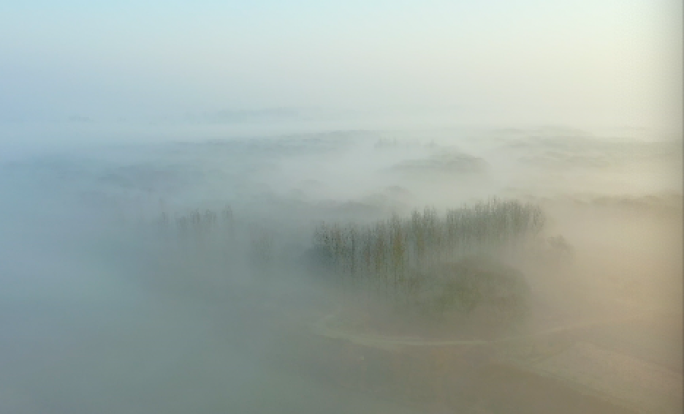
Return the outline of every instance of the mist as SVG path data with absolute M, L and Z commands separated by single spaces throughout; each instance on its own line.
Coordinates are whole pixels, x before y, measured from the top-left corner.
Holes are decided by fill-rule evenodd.
M 223 138 L 159 140 L 142 145 L 130 140 L 48 146 L 17 151 L 2 162 L 2 239 L 2 409 L 15 413 L 102 412 L 425 412 L 482 407 L 493 412 L 561 410 L 557 398 L 586 412 L 676 411 L 681 405 L 681 309 L 682 303 L 681 141 L 630 136 L 600 136 L 587 131 L 548 127 L 525 130 L 502 129 L 346 130 Z M 360 234 L 389 219 L 408 220 L 428 207 L 440 218 L 448 209 L 467 209 L 493 198 L 538 207 L 545 217 L 544 226 L 511 250 L 484 243 L 471 248 L 521 275 L 528 290 L 525 317 L 514 324 L 494 322 L 485 305 L 468 314 L 448 310 L 439 316 L 404 303 L 374 270 L 350 276 L 320 254 L 315 235 L 323 226 L 355 226 Z M 429 276 L 440 263 L 461 263 L 469 255 L 460 248 L 432 246 L 432 254 L 415 262 L 407 252 L 406 266 L 420 266 Z M 547 384 L 512 394 L 522 378 Z M 623 392 L 645 388 L 646 381 L 658 383 L 658 391 Z M 578 385 L 594 391 L 591 398 L 573 391 Z M 619 364 L 632 373 L 627 377 L 609 364 Z M 560 251 L 548 242 L 563 237 Z M 570 246 L 571 259 L 564 258 L 562 246 Z
M 683 410 L 683 293 L 681 4 L 668 1 L 587 1 L 509 4 L 426 1 L 419 5 L 393 2 L 229 2 L 93 4 L 72 0 L 56 4 L 32 0 L 0 7 L 0 414 L 154 413 L 678 413 Z
M 311 111 L 335 118 L 384 118 L 396 125 L 411 117 L 414 124 L 434 126 L 437 118 L 444 125 L 559 124 L 575 128 L 645 127 L 678 132 L 681 101 L 681 4 L 667 0 L 655 1 L 558 2 L 541 6 L 527 0 L 519 5 L 455 3 L 431 0 L 422 6 L 376 0 L 362 4 L 341 4 L 332 1 L 302 2 L 289 6 L 263 1 L 245 4 L 204 1 L 190 5 L 124 2 L 90 5 L 74 0 L 58 5 L 32 0 L 19 5 L 3 4 L 0 15 L 0 88 L 0 119 L 4 123 L 128 123 L 193 120 L 207 122 L 251 119 L 281 110 L 290 118 L 311 119 Z

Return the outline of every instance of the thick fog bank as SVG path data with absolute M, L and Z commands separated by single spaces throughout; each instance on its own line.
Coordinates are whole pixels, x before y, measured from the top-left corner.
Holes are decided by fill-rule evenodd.
M 116 143 L 109 137 L 63 148 L 16 146 L 0 162 L 0 412 L 24 413 L 349 412 L 426 412 L 426 402 L 407 403 L 400 392 L 389 386 L 375 394 L 349 384 L 341 386 L 335 374 L 365 359 L 366 390 L 390 380 L 375 358 L 322 338 L 313 328 L 327 315 L 385 300 L 338 282 L 329 262 L 311 263 L 317 228 L 373 229 L 393 217 L 410 227 L 413 212 L 435 211 L 436 217 L 448 217 L 448 211 L 496 198 L 537 206 L 545 214 L 545 224 L 533 240 L 541 245 L 523 253 L 508 253 L 499 259 L 523 274 L 532 296 L 531 317 L 543 326 L 543 311 L 558 318 L 551 325 L 613 317 L 663 315 L 659 327 L 632 326 L 610 337 L 588 332 L 586 338 L 602 337 L 601 346 L 666 368 L 681 383 L 682 256 L 682 140 L 594 134 L 581 131 L 542 128 L 527 130 L 344 131 L 222 139 L 191 136 L 140 144 Z M 557 245 L 572 251 L 572 261 L 554 254 Z M 652 337 L 647 345 L 634 338 Z M 446 252 L 438 260 L 453 261 Z M 322 368 L 316 357 L 331 364 Z

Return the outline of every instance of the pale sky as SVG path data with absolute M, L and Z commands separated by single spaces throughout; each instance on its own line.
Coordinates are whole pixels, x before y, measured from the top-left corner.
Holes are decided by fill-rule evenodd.
M 307 108 L 374 110 L 425 108 L 451 108 L 545 121 L 563 120 L 594 121 L 618 126 L 649 124 L 676 113 L 681 100 L 681 2 L 669 0 L 628 0 L 410 1 L 390 0 L 339 1 L 313 0 L 187 1 L 5 0 L 0 3 L 0 120 L 57 118 L 77 115 L 91 117 L 166 116 L 230 109 Z

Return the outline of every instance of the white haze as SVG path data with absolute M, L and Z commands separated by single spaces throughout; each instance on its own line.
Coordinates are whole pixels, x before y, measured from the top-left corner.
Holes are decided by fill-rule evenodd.
M 200 128 L 193 135 L 171 130 L 142 145 L 140 132 L 117 143 L 108 131 L 80 130 L 90 143 L 72 141 L 70 145 L 16 146 L 2 157 L 0 180 L 0 411 L 10 413 L 197 413 L 439 412 L 430 403 L 408 404 L 396 390 L 378 394 L 340 385 L 314 367 L 287 364 L 298 348 L 322 346 L 311 327 L 318 318 L 348 303 L 344 295 L 322 282 L 299 274 L 291 264 L 310 246 L 312 227 L 318 220 L 367 221 L 432 205 L 442 210 L 494 196 L 538 202 L 550 216 L 546 235 L 562 234 L 576 248 L 577 262 L 572 269 L 534 268 L 523 263 L 538 300 L 554 303 L 569 313 L 597 319 L 628 302 L 633 315 L 656 310 L 666 316 L 661 327 L 607 335 L 606 349 L 628 348 L 632 354 L 660 364 L 681 377 L 682 236 L 681 141 L 628 132 L 601 135 L 579 130 L 546 127 L 531 129 L 342 130 L 281 135 L 260 131 L 223 138 Z M 163 211 L 175 215 L 197 208 L 221 209 L 226 203 L 232 206 L 237 221 L 245 224 L 236 249 L 249 245 L 251 234 L 267 227 L 278 236 L 281 272 L 268 280 L 256 279 L 246 258 L 227 253 L 227 262 L 195 262 L 168 255 L 150 227 Z M 422 175 L 395 168 L 446 153 L 466 154 L 481 160 L 487 168 L 481 173 Z M 371 364 L 376 386 L 390 379 Z M 53 136 L 58 145 L 66 136 Z
M 118 0 L 113 2 L 23 0 L 0 2 L 0 414 L 409 413 L 477 412 L 570 413 L 682 412 L 682 3 L 673 0 L 473 1 L 215 1 L 175 2 Z M 462 335 L 462 318 L 423 337 L 434 320 L 399 320 L 412 337 L 376 337 L 364 330 L 391 331 L 397 318 L 381 296 L 338 286 L 330 268 L 311 269 L 310 255 L 317 223 L 369 224 L 433 206 L 439 213 L 493 198 L 538 204 L 548 218 L 538 244 L 504 259 L 526 279 L 531 293 L 530 316 L 516 336 L 497 342 L 478 324 L 458 345 L 441 343 L 435 336 Z M 236 224 L 195 251 L 162 230 L 163 216 L 175 225 L 191 211 L 221 211 L 229 204 Z M 552 243 L 560 235 L 574 248 L 574 261 L 556 263 Z M 275 246 L 267 266 L 255 257 L 264 245 Z

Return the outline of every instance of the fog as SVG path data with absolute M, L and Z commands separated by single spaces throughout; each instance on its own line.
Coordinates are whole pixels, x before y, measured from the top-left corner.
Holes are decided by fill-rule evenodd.
M 426 0 L 421 3 L 372 0 L 362 2 L 294 1 L 99 2 L 25 0 L 0 4 L 0 414 L 263 413 L 678 413 L 682 411 L 682 37 L 681 2 L 644 0 L 478 2 Z
M 0 318 L 0 409 L 7 413 L 364 412 L 588 412 L 676 412 L 681 409 L 682 363 L 682 222 L 681 141 L 627 131 L 610 135 L 565 128 L 542 127 L 533 129 L 465 128 L 335 130 L 278 134 L 257 129 L 252 134 L 217 137 L 201 129 L 183 139 L 181 130 L 168 139 L 147 139 L 139 132 L 115 143 L 105 131 L 90 130 L 91 143 L 64 140 L 62 145 L 13 145 L 2 157 L 0 216 Z M 440 318 L 409 313 L 372 284 L 350 285 L 343 271 L 310 262 L 316 226 L 323 222 L 361 226 L 394 217 L 410 219 L 412 210 L 433 206 L 438 213 L 493 198 L 533 203 L 543 211 L 547 220 L 528 248 L 505 253 L 480 248 L 520 273 L 529 287 L 528 312 L 520 324 L 492 329 L 485 311 L 446 313 Z M 196 211 L 217 213 L 203 240 L 184 239 L 182 223 Z M 561 235 L 574 252 L 571 260 L 560 260 L 547 239 Z M 460 260 L 448 249 L 434 260 L 446 263 Z
M 421 5 L 380 0 L 345 3 L 330 1 L 304 2 L 288 5 L 266 0 L 245 3 L 204 0 L 192 4 L 124 1 L 113 4 L 90 4 L 75 0 L 58 4 L 37 0 L 28 1 L 0 6 L 0 82 L 0 121 L 19 124 L 54 123 L 122 123 L 174 121 L 223 122 L 261 118 L 311 119 L 311 111 L 339 119 L 351 114 L 389 118 L 395 125 L 409 118 L 438 118 L 449 123 L 502 123 L 563 124 L 576 128 L 621 126 L 679 129 L 681 94 L 681 3 L 674 1 L 563 1 L 541 5 L 530 0 L 513 5 L 498 1 L 484 4 L 430 0 Z

